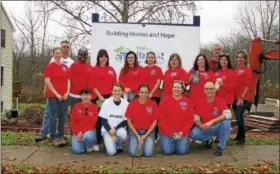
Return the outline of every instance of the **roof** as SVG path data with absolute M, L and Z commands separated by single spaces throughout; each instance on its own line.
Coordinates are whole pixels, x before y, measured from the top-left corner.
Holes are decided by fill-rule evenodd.
M 15 29 L 6 11 L 1 1 L 1 9 L 2 9 L 4 13 L 7 18 L 7 19 L 11 26 L 14 32 L 15 30 Z

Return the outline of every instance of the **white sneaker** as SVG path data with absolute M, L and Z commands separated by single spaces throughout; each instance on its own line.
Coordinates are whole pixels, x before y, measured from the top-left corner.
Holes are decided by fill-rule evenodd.
M 94 145 L 92 148 L 88 148 L 87 146 L 87 152 L 93 152 L 94 150 Z
M 94 151 L 99 151 L 99 146 L 98 145 L 94 145 L 93 148 Z

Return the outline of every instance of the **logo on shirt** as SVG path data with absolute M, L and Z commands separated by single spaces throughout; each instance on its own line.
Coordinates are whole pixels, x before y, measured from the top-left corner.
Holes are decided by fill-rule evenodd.
M 156 71 L 155 69 L 152 69 L 150 73 L 150 75 L 155 75 Z
M 108 74 L 114 76 L 114 71 L 110 70 L 109 69 Z
M 78 109 L 77 112 L 79 114 L 83 113 L 82 112 L 82 109 Z
M 67 70 L 67 68 L 66 67 L 62 67 L 62 69 L 65 73 Z
M 243 69 L 239 69 L 238 71 L 238 75 L 240 75 L 244 73 L 245 71 Z
M 214 112 L 213 110 L 212 115 L 216 116 L 220 115 L 220 113 L 217 107 L 214 107 Z
M 171 72 L 170 74 L 172 77 L 177 76 L 177 72 Z
M 183 101 L 181 102 L 180 103 L 180 107 L 183 109 L 181 110 L 186 110 L 187 106 L 187 103 Z
M 146 110 L 150 115 L 152 112 L 152 107 L 151 106 L 148 106 L 147 105 Z
M 134 71 L 133 74 L 135 75 L 139 73 L 139 71 Z
M 206 72 L 201 72 L 200 75 L 201 75 L 206 79 L 208 79 L 208 73 Z
M 219 76 L 219 72 L 217 72 L 216 71 L 215 76 Z

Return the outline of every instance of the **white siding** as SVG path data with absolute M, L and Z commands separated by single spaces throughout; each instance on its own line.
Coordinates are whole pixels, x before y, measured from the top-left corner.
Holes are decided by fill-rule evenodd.
M 3 10 L 1 4 L 1 29 L 4 29 L 6 33 L 6 41 L 5 48 L 1 48 L 1 64 L 4 68 L 4 78 L 3 85 L 1 88 L 1 102 L 2 100 L 4 105 L 3 111 L 12 109 L 12 102 L 13 80 L 12 67 L 13 69 L 13 49 L 14 45 L 13 40 L 13 31 L 12 27 L 9 22 L 6 15 Z

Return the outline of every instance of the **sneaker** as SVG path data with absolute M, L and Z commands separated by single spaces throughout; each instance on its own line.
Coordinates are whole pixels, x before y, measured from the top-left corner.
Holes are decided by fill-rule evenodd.
M 68 145 L 68 141 L 66 140 L 64 139 L 66 138 L 60 138 L 59 140 L 62 145 L 63 146 L 64 146 Z
M 54 139 L 53 141 L 53 145 L 56 147 L 62 147 L 63 146 L 60 140 L 58 139 Z
M 92 148 L 86 147 L 88 153 L 89 152 L 93 152 L 94 150 L 94 145 Z
M 217 147 L 217 149 L 215 153 L 216 156 L 223 156 L 224 154 L 224 149 L 223 148 Z
M 207 140 L 205 146 L 207 149 L 211 149 L 213 146 L 214 139 L 212 139 L 208 141 Z
M 94 145 L 93 147 L 94 151 L 99 151 L 99 145 Z
M 42 135 L 39 135 L 39 136 L 35 138 L 35 142 L 39 142 L 44 140 L 48 138 L 47 137 Z
M 117 153 L 122 153 L 123 151 L 123 149 L 122 148 L 118 148 L 117 151 Z
M 220 137 L 216 137 L 214 141 L 215 143 L 219 143 L 220 141 Z

